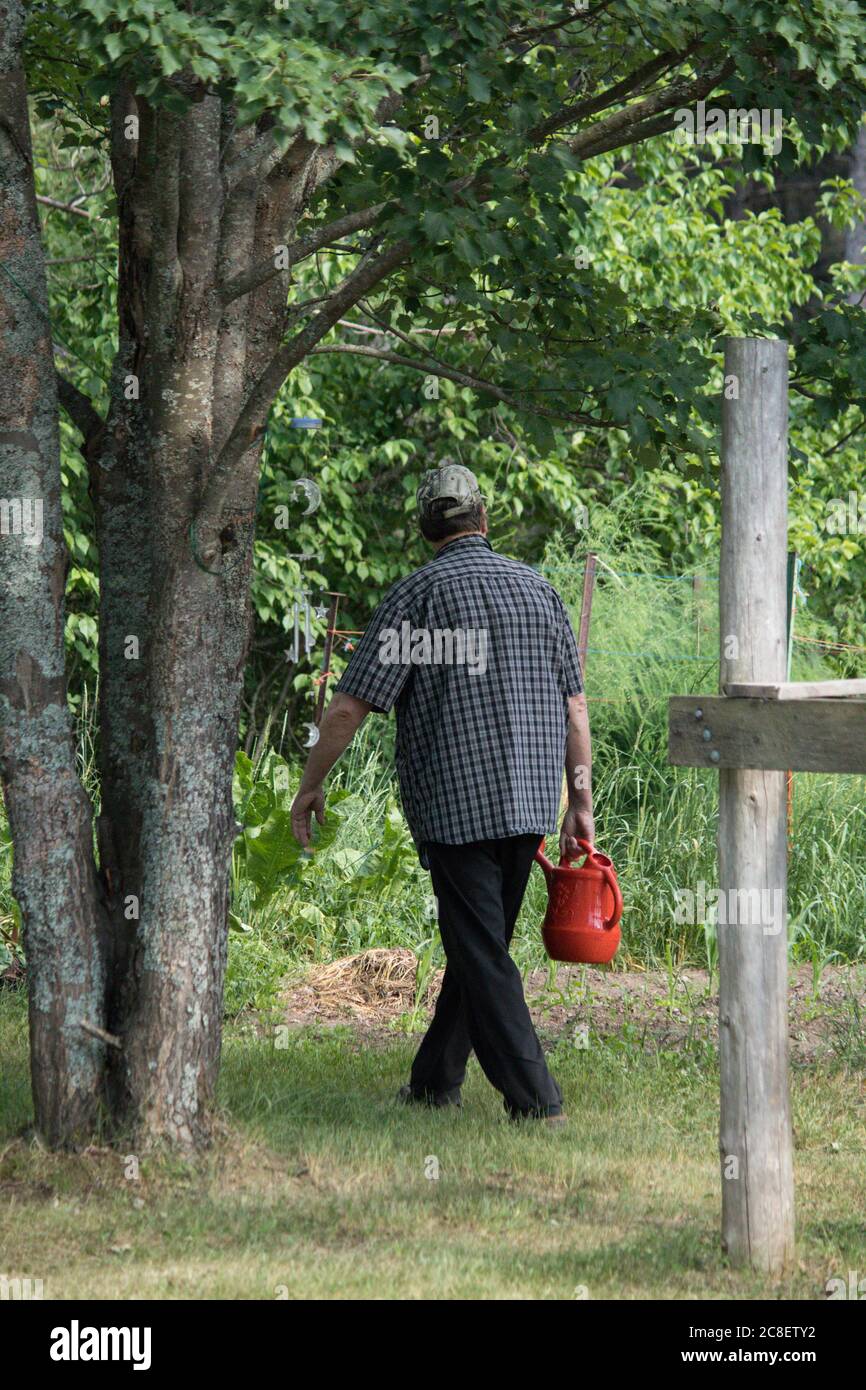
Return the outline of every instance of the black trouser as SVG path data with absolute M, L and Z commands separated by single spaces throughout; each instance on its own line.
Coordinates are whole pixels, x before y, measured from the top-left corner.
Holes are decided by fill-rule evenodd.
M 439 927 L 448 964 L 432 1021 L 413 1063 L 410 1085 L 416 1097 L 457 1093 L 464 1079 L 467 1060 L 473 1048 L 485 1075 L 504 1097 L 506 1110 L 513 1116 L 561 1114 L 562 1093 L 548 1069 L 525 1000 L 520 972 L 509 954 L 509 946 L 540 836 L 533 834 L 455 845 L 428 842 L 425 846 L 438 905 Z

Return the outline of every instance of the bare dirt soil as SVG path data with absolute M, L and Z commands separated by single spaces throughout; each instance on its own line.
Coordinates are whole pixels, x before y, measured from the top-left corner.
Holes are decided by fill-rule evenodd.
M 626 1042 L 650 1051 L 674 1051 L 717 1041 L 717 976 L 710 987 L 706 970 L 686 968 L 673 974 L 560 965 L 552 986 L 546 971 L 534 971 L 526 978 L 526 989 L 535 1025 L 547 1046 L 569 1035 L 579 1045 L 582 1035 Z M 389 1042 L 414 1012 L 416 1025 L 422 1026 L 432 1009 L 442 976 L 438 971 L 418 1001 L 417 962 L 411 950 L 373 950 L 310 969 L 304 978 L 288 986 L 282 1000 L 281 1019 L 292 1029 L 349 1027 L 366 1045 Z M 789 1014 L 792 1064 L 805 1065 L 862 1052 L 866 1046 L 866 967 L 826 967 L 816 983 L 810 966 L 791 971 Z

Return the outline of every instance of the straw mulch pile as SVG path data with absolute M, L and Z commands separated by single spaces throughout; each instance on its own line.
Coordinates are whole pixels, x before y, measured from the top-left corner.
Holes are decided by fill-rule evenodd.
M 415 1007 L 418 988 L 418 960 L 409 948 L 379 948 L 311 967 L 300 990 L 293 991 L 295 1004 L 302 1003 L 297 994 L 303 991 L 305 1011 L 328 1018 L 338 1015 L 348 1015 L 361 1019 L 397 1017 Z M 441 984 L 442 971 L 434 971 L 418 1003 L 431 1009 Z

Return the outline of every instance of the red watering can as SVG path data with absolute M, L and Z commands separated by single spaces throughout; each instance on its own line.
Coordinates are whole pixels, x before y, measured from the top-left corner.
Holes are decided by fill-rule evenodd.
M 566 854 L 556 868 L 545 855 L 543 839 L 535 857 L 544 871 L 548 889 L 548 905 L 542 928 L 542 935 L 548 955 L 554 960 L 592 964 L 608 963 L 619 946 L 621 936 L 619 924 L 623 907 L 622 897 L 611 859 L 595 850 L 587 840 L 577 840 L 586 856 L 582 865 L 574 870 Z

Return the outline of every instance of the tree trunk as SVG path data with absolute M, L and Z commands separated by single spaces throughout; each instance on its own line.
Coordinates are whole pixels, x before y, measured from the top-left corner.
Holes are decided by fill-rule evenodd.
M 191 101 L 182 112 L 155 107 L 123 88 L 112 101 L 112 168 L 119 209 L 118 346 L 105 422 L 69 383 L 61 383 L 61 401 L 84 435 L 100 552 L 100 877 L 94 867 L 88 804 L 74 778 L 74 741 L 65 702 L 62 603 L 64 581 L 55 386 L 31 169 L 17 147 L 29 147 L 23 85 L 19 85 L 2 138 L 12 141 L 28 214 L 11 225 L 42 316 L 17 303 L 26 320 L 15 349 L 22 366 L 9 412 L 10 429 L 35 431 L 43 445 L 37 461 L 14 443 L 12 477 L 18 490 L 37 484 L 46 504 L 46 544 L 39 553 L 17 543 L 3 551 L 29 645 L 5 631 L 2 651 L 7 791 L 34 992 L 34 1077 L 64 1113 L 64 1067 L 83 1101 L 73 1123 L 37 1102 L 38 1126 L 51 1141 L 92 1128 L 103 1079 L 116 1132 L 190 1147 L 206 1140 L 219 1063 L 228 918 L 229 862 L 235 828 L 231 790 L 250 617 L 250 588 L 261 438 L 270 403 L 288 373 L 344 313 L 409 254 L 407 242 L 365 260 L 287 344 L 289 269 L 271 272 L 275 247 L 290 241 L 320 174 L 334 164 L 302 137 L 282 155 L 260 127 L 236 130 L 235 112 L 220 97 L 177 80 Z M 81 1020 L 117 1036 L 109 1055 Z M 241 293 L 236 280 L 263 263 L 268 273 Z M 39 825 L 62 831 L 58 849 Z
M 116 138 L 115 174 L 121 205 L 121 357 L 137 378 L 138 399 L 116 399 L 98 487 L 102 620 L 104 856 L 113 855 L 114 974 L 110 1023 L 124 1044 L 111 1065 L 115 1118 L 145 1138 L 192 1146 L 206 1139 L 219 1062 L 227 933 L 229 864 L 234 828 L 231 787 L 249 622 L 249 590 L 257 481 L 257 449 L 237 487 L 219 565 L 204 568 L 191 530 L 214 450 L 241 408 L 247 315 L 239 309 L 224 324 L 217 277 L 227 258 L 221 228 L 225 197 L 219 161 L 222 115 L 218 99 L 209 95 L 181 115 L 150 111 L 139 101 L 140 138 L 127 153 Z M 244 235 L 242 207 L 232 225 L 232 248 L 245 264 L 256 210 L 253 198 Z M 119 101 L 114 124 L 121 127 L 126 106 Z M 138 659 L 124 653 L 137 636 Z
M 38 1130 L 52 1145 L 69 1146 L 92 1135 L 100 1114 L 104 1045 L 81 1025 L 104 1027 L 104 975 L 102 955 L 106 927 L 93 855 L 90 805 L 77 776 L 74 732 L 66 698 L 63 595 L 68 559 L 63 535 L 56 386 L 43 257 L 35 199 L 26 89 L 19 56 L 24 20 L 21 4 L 8 3 L 0 35 L 0 331 L 5 368 L 0 380 L 0 491 L 4 515 L 0 545 L 0 772 L 14 846 L 13 891 L 21 909 L 29 989 L 33 1097 Z

